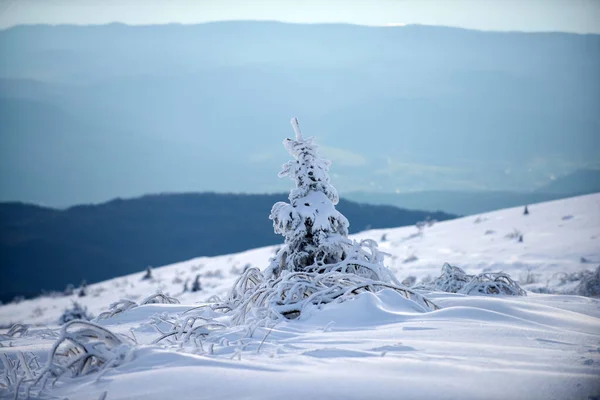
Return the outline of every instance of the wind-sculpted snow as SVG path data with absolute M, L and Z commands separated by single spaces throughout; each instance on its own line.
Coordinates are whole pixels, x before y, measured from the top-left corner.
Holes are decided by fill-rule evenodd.
M 284 395 L 289 399 L 316 398 L 394 398 L 401 391 L 404 398 L 479 399 L 532 398 L 587 398 L 598 394 L 597 377 L 600 372 L 600 318 L 574 309 L 599 311 L 599 301 L 567 295 L 562 302 L 554 301 L 555 296 L 503 297 L 469 296 L 437 292 L 432 298 L 442 309 L 426 313 L 414 309 L 414 303 L 388 289 L 377 293 L 365 292 L 347 301 L 307 307 L 300 318 L 292 321 L 284 319 L 271 326 L 230 325 L 210 308 L 195 308 L 179 304 L 148 304 L 127 310 L 96 325 L 73 323 L 64 327 L 59 340 L 79 350 L 65 353 L 53 351 L 56 338 L 44 336 L 44 328 L 31 328 L 24 337 L 12 339 L 11 347 L 3 348 L 8 359 L 15 360 L 20 353 L 31 359 L 30 350 L 38 355 L 40 367 L 31 368 L 36 379 L 48 381 L 42 393 L 45 398 L 98 399 L 105 391 L 109 399 L 159 399 L 236 398 L 277 399 Z M 29 391 L 36 398 L 42 387 L 37 383 Z M 196 318 L 197 329 L 192 332 L 185 325 Z M 27 386 L 25 381 L 21 386 L 22 399 Z

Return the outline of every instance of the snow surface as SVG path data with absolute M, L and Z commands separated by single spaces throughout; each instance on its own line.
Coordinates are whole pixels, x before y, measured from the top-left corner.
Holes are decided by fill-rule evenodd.
M 156 314 L 177 315 L 215 295 L 224 296 L 247 265 L 265 268 L 277 245 L 219 257 L 203 257 L 155 269 L 151 280 L 142 280 L 145 271 L 88 286 L 88 296 L 46 297 L 0 306 L 0 326 L 18 322 L 35 324 L 24 337 L 2 340 L 0 351 L 13 360 L 19 351 L 36 353 L 44 363 L 55 339 L 44 325 L 54 329 L 61 314 L 75 299 L 96 316 L 122 297 L 138 302 L 159 290 L 178 298 L 182 304 L 153 304 L 136 307 L 99 323 L 113 331 L 135 337 L 141 345 L 132 348 L 129 360 L 106 371 L 99 380 L 97 374 L 59 381 L 47 396 L 74 399 L 98 399 L 105 391 L 108 399 L 282 399 L 328 398 L 361 399 L 369 398 L 506 399 L 587 399 L 600 397 L 600 300 L 564 294 L 538 294 L 530 290 L 569 293 L 577 283 L 560 280 L 566 274 L 595 269 L 600 263 L 600 193 L 529 206 L 530 215 L 524 216 L 522 208 L 507 209 L 426 226 L 366 231 L 353 236 L 357 239 L 371 238 L 380 242 L 380 249 L 392 255 L 385 261 L 400 280 L 413 275 L 418 283 L 438 275 L 445 261 L 470 273 L 505 271 L 529 290 L 527 297 L 491 297 L 438 293 L 427 295 L 442 309 L 425 313 L 415 312 L 413 303 L 386 290 L 375 294 L 365 292 L 352 300 L 311 309 L 298 320 L 280 323 L 272 329 L 257 328 L 250 338 L 230 330 L 219 344 L 209 349 L 175 348 L 150 344 L 157 334 L 145 324 Z M 203 291 L 182 293 L 186 279 L 189 287 L 199 273 Z M 524 238 L 519 243 L 517 229 Z M 13 396 L 5 392 L 0 397 Z

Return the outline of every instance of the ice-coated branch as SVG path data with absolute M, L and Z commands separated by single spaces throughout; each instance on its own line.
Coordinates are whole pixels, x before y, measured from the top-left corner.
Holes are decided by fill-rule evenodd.
M 295 133 L 296 139 L 296 141 L 300 142 L 304 140 L 303 139 L 299 125 L 298 119 L 295 117 L 294 116 L 291 120 L 291 123 L 293 127 Z

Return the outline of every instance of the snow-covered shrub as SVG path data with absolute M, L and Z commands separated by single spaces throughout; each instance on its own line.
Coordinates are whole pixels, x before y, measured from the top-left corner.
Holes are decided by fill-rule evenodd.
M 505 235 L 506 238 L 511 239 L 517 239 L 518 241 L 522 241 L 523 235 L 523 233 L 517 229 L 514 229 L 513 231 L 508 234 Z
M 179 300 L 173 297 L 166 295 L 159 291 L 159 292 L 147 297 L 141 301 L 140 305 L 153 304 L 180 304 Z
M 460 268 L 446 263 L 443 265 L 441 275 L 430 282 L 419 285 L 415 289 L 447 292 L 450 293 L 475 294 L 496 295 L 504 295 L 525 296 L 526 292 L 507 274 L 503 273 L 483 273 L 476 275 L 468 275 Z
M 17 337 L 22 337 L 26 336 L 29 328 L 29 325 L 17 323 L 12 325 L 8 331 L 4 334 L 0 334 L 0 339 L 9 339 Z
M 520 283 L 526 285 L 528 285 L 533 284 L 538 282 L 539 274 L 537 274 L 533 273 L 532 269 L 528 268 L 526 274 L 521 275 L 519 282 Z
M 59 317 L 59 324 L 62 325 L 74 320 L 81 320 L 88 321 L 93 318 L 89 313 L 88 315 L 87 307 L 82 306 L 80 303 L 74 301 L 71 307 L 64 310 L 63 314 Z
M 445 263 L 442 267 L 441 274 L 440 276 L 427 283 L 423 283 L 417 287 L 417 289 L 430 290 L 452 293 L 457 293 L 471 280 L 472 276 L 465 273 L 465 271 L 458 267 Z
M 146 270 L 144 275 L 143 275 L 141 279 L 144 280 L 148 280 L 152 279 L 152 267 L 150 266 L 148 266 Z
M 460 293 L 469 294 L 498 295 L 526 296 L 526 292 L 507 274 L 503 273 L 483 273 L 472 277 L 472 278 L 460 291 Z
M 70 284 L 67 284 L 63 292 L 64 296 L 70 296 L 74 294 L 74 289 L 75 291 L 74 285 L 69 283 Z
M 404 264 L 414 262 L 418 260 L 418 257 L 414 254 L 411 255 L 402 261 Z
M 83 297 L 87 296 L 87 284 L 85 280 L 83 280 L 81 284 L 79 289 L 78 294 L 79 297 Z
M 193 292 L 197 292 L 202 290 L 200 279 L 200 274 L 196 275 L 195 279 L 192 285 L 191 290 Z
M 38 357 L 32 353 L 26 354 L 22 352 L 17 352 L 14 359 L 10 357 L 5 353 L 0 354 L 0 364 L 2 367 L 2 372 L 0 375 L 0 392 L 5 394 L 7 399 L 9 394 L 15 399 L 19 398 L 20 392 L 24 392 L 24 398 L 29 398 L 26 385 L 32 384 L 38 376 L 38 372 L 41 368 L 38 361 Z
M 128 310 L 138 307 L 139 305 L 154 304 L 180 304 L 179 300 L 166 294 L 161 293 L 163 292 L 158 291 L 158 292 L 143 299 L 139 304 L 131 300 L 127 299 L 122 299 L 117 302 L 111 304 L 108 311 L 103 312 L 95 319 L 98 321 L 114 317 L 116 315 Z
M 210 333 L 217 332 L 221 332 L 228 327 L 227 325 L 204 316 L 194 315 L 191 313 L 184 314 L 181 318 L 174 318 L 165 313 L 161 315 L 157 314 L 153 315 L 150 322 L 147 325 L 153 328 L 160 336 L 153 341 L 153 344 L 163 343 L 182 344 L 192 342 L 198 346 L 202 346 L 202 340 L 207 338 Z M 201 310 L 208 308 L 207 305 L 197 308 Z M 187 311 L 194 311 L 195 309 Z
M 138 305 L 137 303 L 131 300 L 126 299 L 122 299 L 112 304 L 109 307 L 109 311 L 101 312 L 96 319 L 96 321 L 107 319 L 112 317 L 129 309 L 137 307 Z
M 393 289 L 402 296 L 415 302 L 423 312 L 438 309 L 436 305 L 421 295 L 407 288 L 398 282 L 386 268 L 367 259 L 361 262 L 355 259 L 345 260 L 337 264 L 331 264 L 313 268 L 307 268 L 301 272 L 286 271 L 276 278 L 267 278 L 256 268 L 250 269 L 237 280 L 232 291 L 224 304 L 232 310 L 234 324 L 241 324 L 251 321 L 291 319 L 298 318 L 307 305 L 317 305 L 346 300 L 362 292 L 375 292 L 385 289 Z M 364 246 L 372 246 L 374 242 L 368 243 L 356 243 L 357 248 L 366 253 Z
M 35 384 L 40 383 L 43 388 L 49 380 L 57 380 L 68 372 L 71 377 L 81 376 L 94 372 L 98 372 L 106 368 L 117 366 L 129 358 L 131 354 L 130 347 L 133 344 L 130 339 L 124 336 L 117 335 L 102 327 L 93 323 L 84 321 L 72 321 L 62 326 L 59 338 L 50 351 L 48 363 L 42 373 L 37 379 Z
M 408 287 L 412 287 L 416 282 L 416 277 L 411 275 L 411 276 L 406 277 L 401 283 L 405 286 Z
M 600 265 L 594 272 L 584 271 L 588 273 L 582 274 L 580 282 L 575 289 L 575 293 L 579 295 L 585 296 L 592 297 L 600 296 Z

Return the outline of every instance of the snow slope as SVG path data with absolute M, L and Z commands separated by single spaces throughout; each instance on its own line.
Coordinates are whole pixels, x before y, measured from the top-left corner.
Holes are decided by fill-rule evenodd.
M 600 300 L 571 295 L 528 293 L 528 297 L 485 297 L 433 292 L 427 296 L 442 308 L 428 313 L 416 313 L 407 301 L 387 291 L 361 294 L 351 301 L 310 310 L 297 321 L 279 323 L 273 329 L 260 328 L 251 333 L 229 330 L 209 349 L 150 344 L 157 336 L 146 324 L 156 315 L 173 316 L 214 295 L 224 296 L 247 264 L 264 268 L 277 247 L 272 246 L 227 256 L 201 258 L 154 269 L 152 280 L 141 280 L 142 272 L 91 285 L 88 297 L 46 297 L 0 306 L 0 325 L 6 326 L 13 322 L 36 324 L 24 337 L 2 340 L 2 351 L 13 360 L 20 351 L 35 353 L 43 363 L 55 337 L 43 324 L 54 326 L 63 310 L 75 299 L 96 315 L 121 297 L 139 301 L 159 289 L 178 298 L 182 304 L 141 306 L 100 322 L 110 330 L 134 336 L 141 345 L 130 348 L 125 363 L 107 370 L 99 380 L 95 374 L 71 380 L 63 379 L 46 395 L 73 399 L 97 399 L 106 391 L 108 399 L 187 399 L 212 398 L 285 399 L 322 398 L 362 399 L 366 398 L 585 399 L 600 397 Z M 391 255 L 386 262 L 400 280 L 413 275 L 419 282 L 438 275 L 443 262 L 449 262 L 472 274 L 485 271 L 505 271 L 529 290 L 570 293 L 578 282 L 569 282 L 565 275 L 595 269 L 600 262 L 600 193 L 529 206 L 530 215 L 524 216 L 521 208 L 508 209 L 426 226 L 420 230 L 414 227 L 368 231 L 353 236 L 357 239 L 370 238 L 380 241 L 380 248 Z M 204 289 L 197 293 L 182 292 L 186 279 L 189 287 L 198 273 Z M 515 229 L 521 231 L 523 242 L 511 236 Z M 12 396 L 7 389 L 0 397 Z

